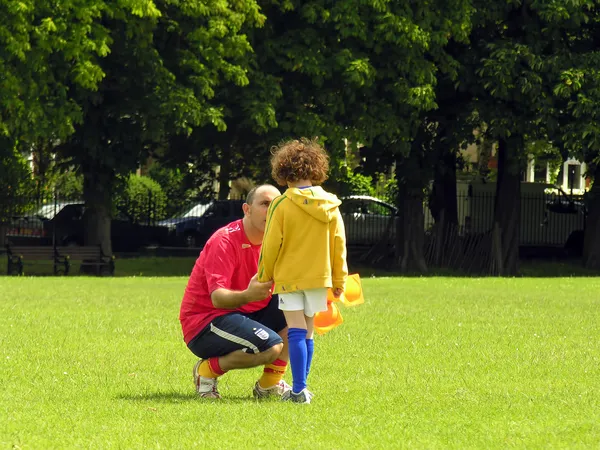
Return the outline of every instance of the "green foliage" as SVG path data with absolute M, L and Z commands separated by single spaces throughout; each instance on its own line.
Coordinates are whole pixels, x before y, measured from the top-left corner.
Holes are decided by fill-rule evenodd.
M 550 183 L 555 184 L 561 167 L 563 163 L 563 158 L 559 150 L 550 143 L 544 140 L 539 140 L 535 141 L 529 141 L 526 145 L 526 152 L 534 158 L 536 166 L 539 165 L 548 164 L 548 168 L 550 175 Z
M 335 167 L 330 175 L 331 179 L 327 184 L 338 196 L 359 195 L 368 195 L 373 196 L 375 192 L 371 176 L 367 176 L 357 172 L 352 171 L 347 165 L 342 163 Z
M 188 175 L 178 168 L 169 168 L 155 162 L 149 168 L 148 176 L 159 184 L 164 194 L 168 200 L 165 206 L 165 216 L 170 217 L 187 205 L 193 196 L 194 198 L 195 190 L 188 187 Z
M 81 199 L 83 196 L 83 176 L 72 169 L 59 171 L 54 177 L 53 183 L 56 191 L 59 198 L 74 199 Z
M 318 136 L 336 156 L 344 151 L 344 138 L 364 144 L 370 153 L 406 151 L 418 124 L 418 113 L 436 107 L 433 87 L 436 83 L 436 73 L 441 69 L 446 73 L 452 72 L 452 63 L 443 49 L 450 38 L 465 40 L 469 26 L 471 9 L 469 2 L 460 0 L 450 2 L 436 1 L 432 3 L 360 1 L 324 3 L 320 1 L 263 2 L 267 21 L 263 29 L 253 30 L 253 44 L 259 66 L 266 74 L 273 74 L 281 92 L 281 97 L 273 97 L 278 127 L 268 134 L 270 144 L 294 136 Z
M 104 75 L 98 60 L 107 55 L 111 41 L 100 21 L 101 17 L 109 11 L 107 2 L 95 0 L 84 3 L 71 0 L 57 2 L 35 2 L 28 0 L 17 2 L 2 0 L 0 4 L 0 69 L 4 81 L 0 86 L 0 97 L 4 98 L 0 111 L 0 132 L 31 143 L 40 138 L 65 138 L 73 132 L 74 125 L 82 120 L 81 106 L 73 99 L 73 92 L 79 88 L 95 90 Z
M 391 177 L 384 174 L 378 174 L 377 179 L 376 188 L 376 196 L 381 199 L 393 205 L 395 205 L 397 201 L 398 184 L 394 173 Z
M 123 214 L 135 223 L 153 223 L 166 217 L 166 210 L 167 198 L 160 184 L 149 177 L 145 176 L 130 175 L 126 180 L 126 183 L 122 192 L 118 194 L 115 200 L 115 205 L 118 213 Z
M 35 186 L 29 166 L 25 158 L 20 153 L 17 148 L 10 140 L 0 137 L 0 222 L 6 221 L 12 216 L 17 216 L 30 209 L 33 205 L 33 195 Z
M 588 0 L 581 2 L 511 2 L 507 3 L 478 1 L 474 3 L 477 10 L 470 46 L 461 50 L 458 58 L 467 67 L 475 68 L 474 73 L 465 70 L 460 82 L 478 98 L 474 104 L 477 114 L 488 126 L 488 134 L 495 138 L 507 138 L 514 135 L 527 136 L 532 139 L 547 139 L 582 160 L 588 149 L 600 148 L 596 142 L 598 138 L 597 115 L 600 103 L 598 70 L 600 59 L 597 49 L 600 42 L 596 30 L 599 22 L 600 12 L 596 4 Z
M 8 198 L 17 198 L 24 195 L 32 195 L 35 185 L 32 178 L 32 174 L 27 161 L 14 145 L 9 140 L 0 138 L 0 196 Z

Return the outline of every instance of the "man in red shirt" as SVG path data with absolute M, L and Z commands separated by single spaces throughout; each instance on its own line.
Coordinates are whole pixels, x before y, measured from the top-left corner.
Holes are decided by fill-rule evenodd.
M 282 379 L 288 364 L 286 320 L 278 307 L 277 295 L 271 296 L 272 282 L 259 283 L 256 276 L 258 260 L 265 229 L 267 210 L 272 200 L 281 194 L 278 189 L 270 185 L 261 185 L 251 190 L 243 206 L 244 217 L 216 231 L 207 242 L 196 262 L 186 288 L 179 315 L 185 341 L 189 349 L 200 358 L 193 371 L 197 393 L 204 398 L 220 398 L 217 388 L 218 378 L 229 370 L 247 368 L 265 365 L 263 375 L 255 384 L 253 393 L 256 398 L 282 395 L 291 387 Z

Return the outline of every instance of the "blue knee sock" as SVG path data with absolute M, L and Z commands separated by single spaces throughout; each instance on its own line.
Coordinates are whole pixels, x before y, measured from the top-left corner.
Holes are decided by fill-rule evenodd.
M 306 382 L 307 366 L 307 350 L 306 339 L 307 329 L 289 328 L 288 331 L 288 343 L 290 362 L 293 380 L 293 393 L 299 393 L 307 386 Z
M 307 355 L 306 373 L 307 379 L 310 372 L 311 364 L 314 351 L 314 340 L 312 339 L 306 339 Z

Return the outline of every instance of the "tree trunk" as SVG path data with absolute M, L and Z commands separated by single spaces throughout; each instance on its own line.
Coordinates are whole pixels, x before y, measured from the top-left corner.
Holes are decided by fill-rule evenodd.
M 231 166 L 231 158 L 232 154 L 230 145 L 225 145 L 222 151 L 222 156 L 220 164 L 219 177 L 218 175 L 219 185 L 218 200 L 224 200 L 228 199 L 230 191 L 229 180 L 230 182 Z
M 396 251 L 395 255 L 396 263 L 402 272 L 412 271 L 427 272 L 427 266 L 424 255 L 424 216 L 423 212 L 424 194 L 423 188 L 416 179 L 411 181 L 407 174 L 418 175 L 416 167 L 412 167 L 414 162 L 409 159 L 397 158 L 396 163 L 396 178 L 398 185 L 398 191 L 396 203 L 400 213 L 396 231 Z
M 495 202 L 495 224 L 499 228 L 500 242 L 501 267 L 498 268 L 500 275 L 516 275 L 518 271 L 519 237 L 520 229 L 520 206 L 521 200 L 520 195 L 521 183 L 520 179 L 521 171 L 519 155 L 522 149 L 522 138 L 512 138 L 508 140 L 502 139 L 498 141 L 498 177 Z
M 100 245 L 105 255 L 112 255 L 111 232 L 111 209 L 112 205 L 111 192 L 114 181 L 114 175 L 107 169 L 102 170 L 95 166 L 93 169 L 84 171 L 84 198 L 86 207 L 83 219 L 83 228 L 84 245 Z
M 435 241 L 434 247 L 436 250 L 434 260 L 435 266 L 445 266 L 450 247 L 457 233 L 458 229 L 457 191 L 456 168 L 456 154 L 453 152 L 445 152 L 436 166 L 432 191 L 429 200 L 429 207 L 435 222 L 435 233 L 433 234 Z
M 592 187 L 590 191 L 587 195 L 588 199 L 587 203 L 588 213 L 584 234 L 583 257 L 583 263 L 587 268 L 596 269 L 600 269 L 600 165 L 596 165 Z
M 484 137 L 482 143 L 480 147 L 481 149 L 479 154 L 478 163 L 478 172 L 482 179 L 486 179 L 489 173 L 489 162 L 492 156 L 493 144 L 492 140 Z
M 50 166 L 50 153 L 48 149 L 41 140 L 37 140 L 39 141 L 34 145 L 31 148 L 33 171 L 38 183 L 38 188 L 44 188 L 47 180 L 47 173 Z

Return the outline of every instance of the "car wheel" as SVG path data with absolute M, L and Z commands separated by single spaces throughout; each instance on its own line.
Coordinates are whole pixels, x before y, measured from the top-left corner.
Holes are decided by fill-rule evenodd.
M 198 240 L 196 235 L 192 233 L 189 233 L 185 235 L 185 245 L 186 247 L 191 248 L 196 247 L 196 244 Z
M 581 257 L 583 254 L 584 230 L 574 230 L 569 236 L 564 246 L 566 252 L 569 257 Z

